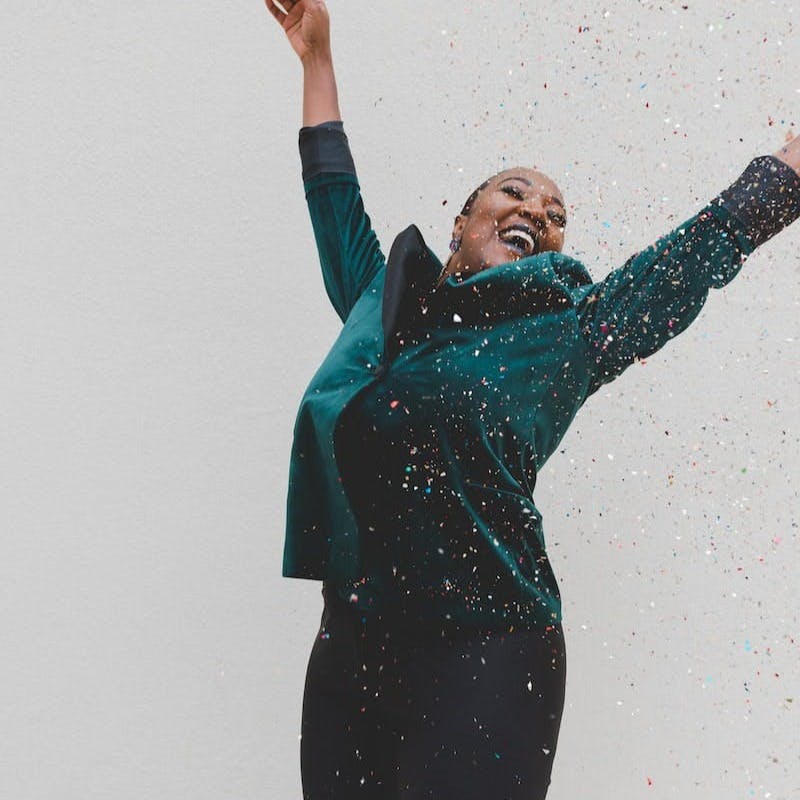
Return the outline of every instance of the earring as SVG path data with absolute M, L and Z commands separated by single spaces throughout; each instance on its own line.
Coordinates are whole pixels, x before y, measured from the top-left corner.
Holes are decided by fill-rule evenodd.
M 450 250 L 454 253 L 460 248 L 461 240 L 456 238 L 452 238 L 450 245 Z

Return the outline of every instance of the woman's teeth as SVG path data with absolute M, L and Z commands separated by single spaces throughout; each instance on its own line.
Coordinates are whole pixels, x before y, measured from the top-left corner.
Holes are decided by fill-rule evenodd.
M 524 230 L 512 228 L 498 234 L 499 238 L 505 243 L 509 244 L 515 249 L 522 253 L 529 252 L 533 252 L 534 248 L 534 241 L 532 236 Z

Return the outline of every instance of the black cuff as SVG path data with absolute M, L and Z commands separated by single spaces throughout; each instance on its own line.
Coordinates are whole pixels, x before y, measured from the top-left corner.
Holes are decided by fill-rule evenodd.
M 800 216 L 800 175 L 789 165 L 772 155 L 763 155 L 753 159 L 738 179 L 710 202 L 724 206 L 744 227 L 755 248 L 767 241 Z
M 301 159 L 303 180 L 307 181 L 321 172 L 345 172 L 355 175 L 356 172 L 342 120 L 325 122 L 312 126 L 301 127 L 299 134 L 299 147 Z

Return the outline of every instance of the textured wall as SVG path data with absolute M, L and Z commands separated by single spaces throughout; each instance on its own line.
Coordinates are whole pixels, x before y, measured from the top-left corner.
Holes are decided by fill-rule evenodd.
M 304 672 L 321 613 L 320 584 L 280 577 L 289 450 L 296 403 L 341 326 L 323 290 L 300 179 L 297 133 L 301 123 L 300 65 L 262 2 L 5 0 L 0 7 L 1 94 L 0 333 L 0 597 L 1 797 L 25 800 L 300 798 L 298 739 Z M 590 399 L 541 475 L 535 494 L 563 597 L 569 668 L 566 702 L 551 798 L 791 798 L 800 795 L 798 752 L 798 434 L 798 225 L 756 251 L 730 286 L 714 291 L 691 329 Z M 444 258 L 453 217 L 472 188 L 495 170 L 518 164 L 538 167 L 561 186 L 571 211 L 565 248 L 599 278 L 703 206 L 757 155 L 774 152 L 798 121 L 798 9 L 793 2 L 525 2 L 351 3 L 329 0 L 341 106 L 367 208 L 386 252 L 398 231 L 413 221 Z

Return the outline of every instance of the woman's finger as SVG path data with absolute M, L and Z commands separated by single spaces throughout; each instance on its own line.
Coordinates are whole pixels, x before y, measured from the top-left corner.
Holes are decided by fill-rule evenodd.
M 268 9 L 279 22 L 283 23 L 288 14 L 296 3 L 296 0 L 274 0 L 265 0 Z
M 299 0 L 272 0 L 282 11 L 288 15 L 297 4 L 301 1 Z
M 279 9 L 272 0 L 265 0 L 266 7 L 275 18 L 282 24 L 283 18 L 287 15 Z

